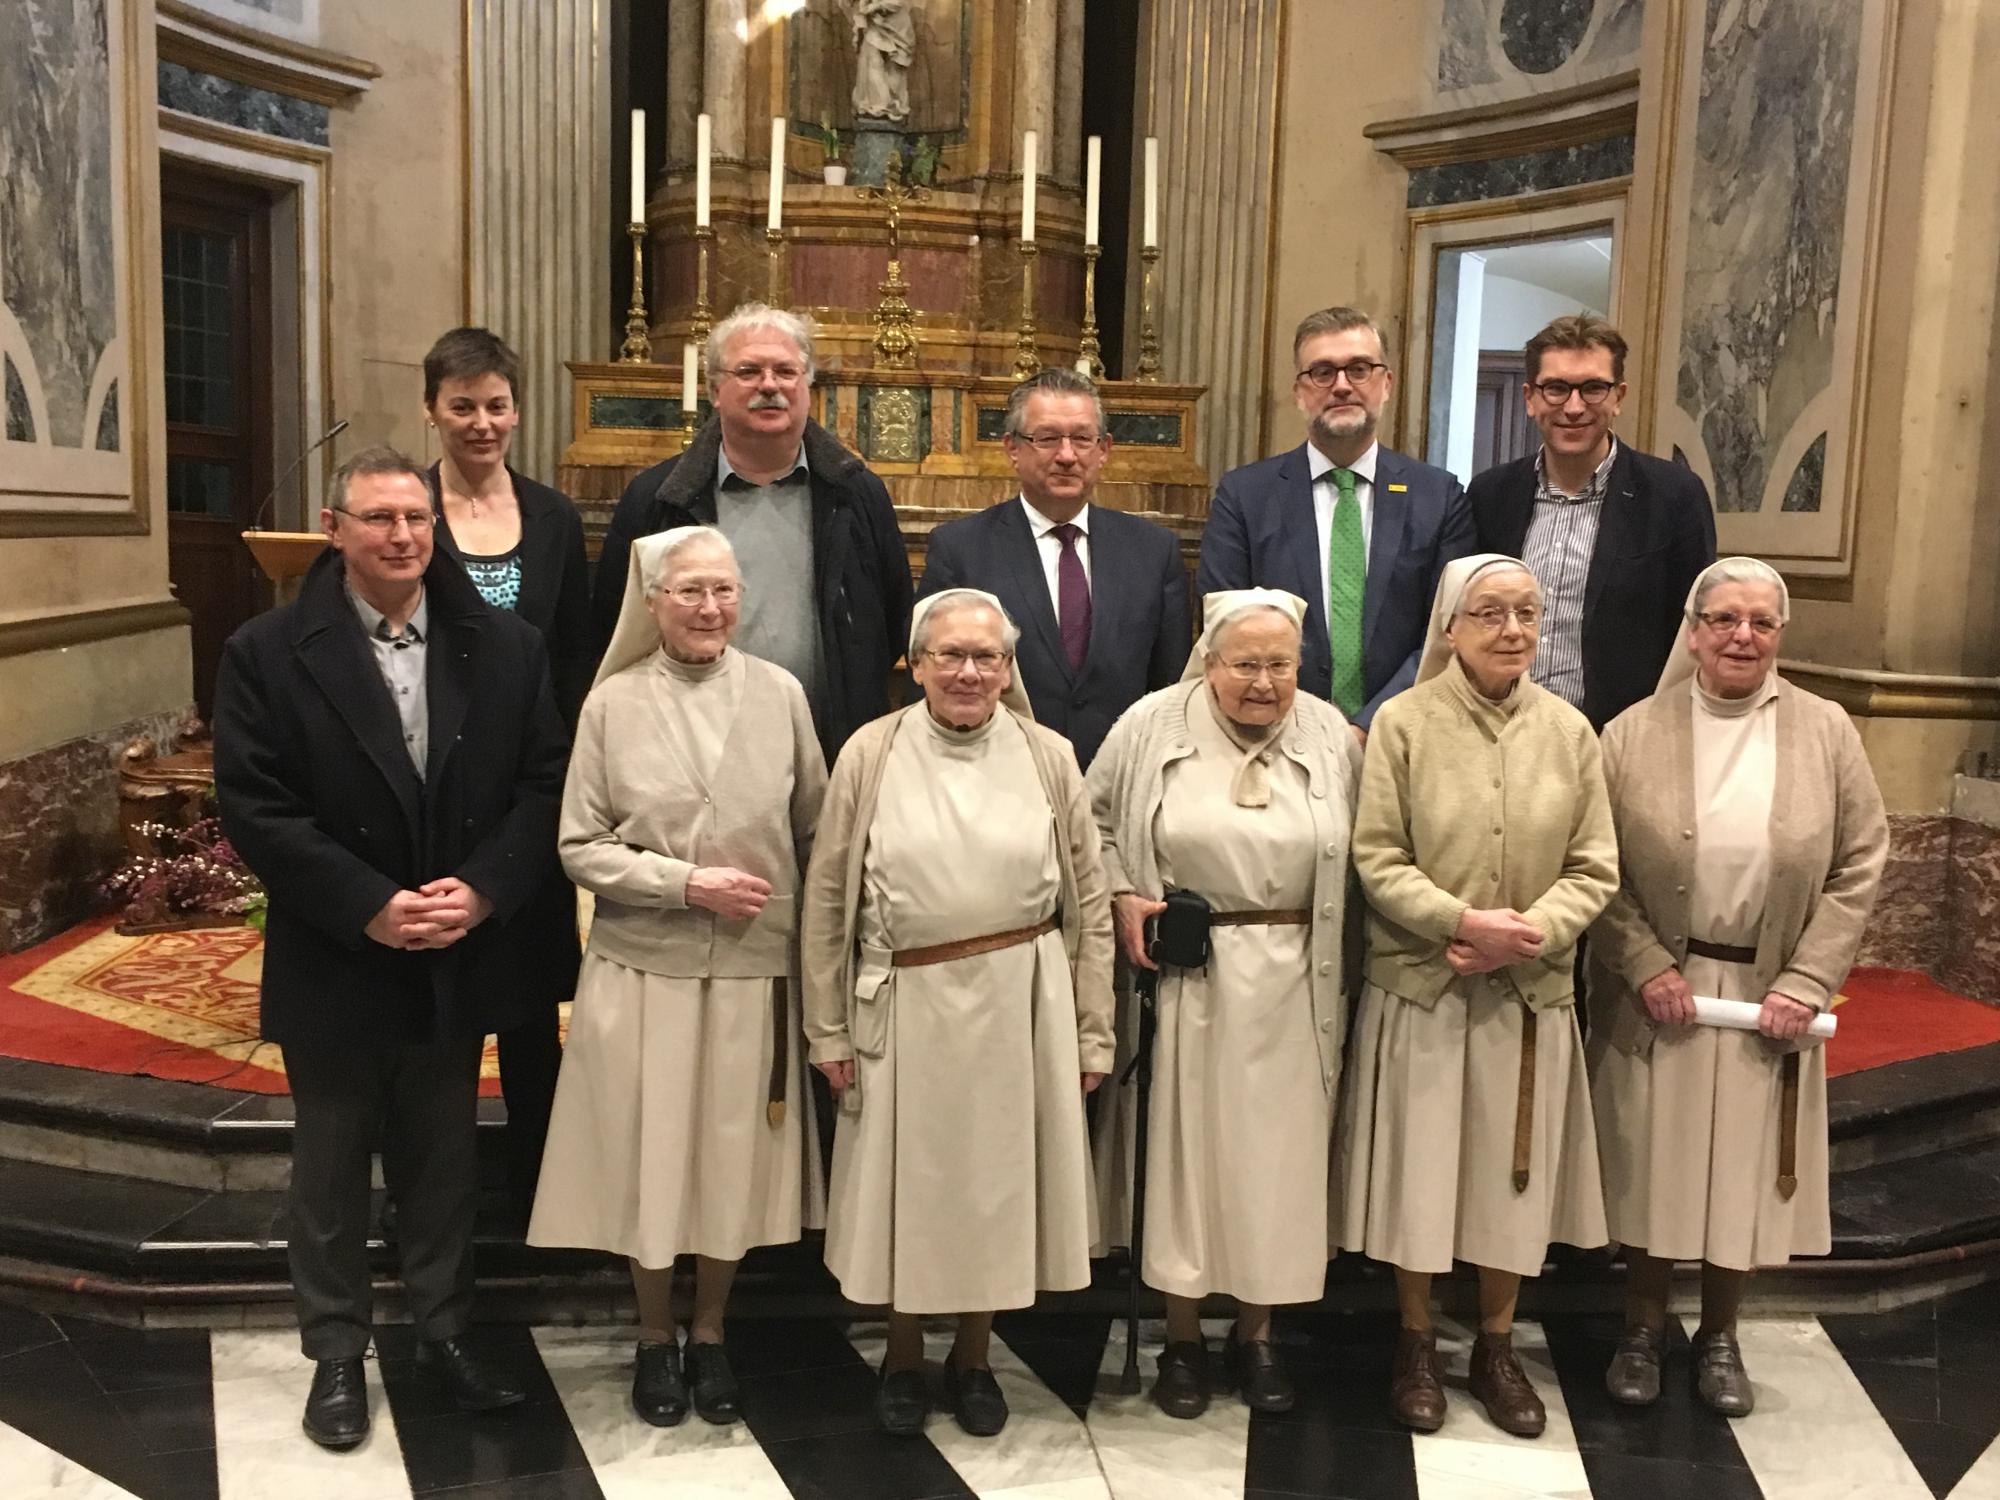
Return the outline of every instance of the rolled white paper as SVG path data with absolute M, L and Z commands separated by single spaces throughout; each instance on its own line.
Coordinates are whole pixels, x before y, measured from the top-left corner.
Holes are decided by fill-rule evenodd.
M 1032 243 L 1035 239 L 1037 174 L 1038 170 L 1038 133 L 1031 130 L 1023 134 L 1023 187 L 1021 240 Z
M 697 369 L 698 355 L 696 343 L 688 342 L 683 345 L 682 376 L 682 407 L 684 419 L 698 412 L 698 402 Z
M 1144 154 L 1144 185 L 1143 246 L 1149 248 L 1158 246 L 1158 138 L 1149 136 L 1145 139 Z
M 712 140 L 712 124 L 710 115 L 704 113 L 697 116 L 695 225 L 706 228 L 710 222 L 710 195 Z
M 1084 243 L 1088 246 L 1099 245 L 1100 180 L 1102 136 L 1093 135 L 1088 138 L 1087 148 L 1085 223 Z
M 773 116 L 771 123 L 771 158 L 767 227 L 775 230 L 782 227 L 786 133 L 787 127 L 785 117 Z
M 643 109 L 632 109 L 630 124 L 630 223 L 642 223 L 645 218 L 645 114 Z
M 1697 995 L 1693 997 L 1696 1023 L 1728 1029 L 1756 1031 L 1761 1007 L 1758 1003 L 1723 999 Z M 1837 1019 L 1831 1011 L 1819 1013 L 1808 1026 L 1806 1035 L 1822 1039 L 1832 1038 L 1837 1032 Z

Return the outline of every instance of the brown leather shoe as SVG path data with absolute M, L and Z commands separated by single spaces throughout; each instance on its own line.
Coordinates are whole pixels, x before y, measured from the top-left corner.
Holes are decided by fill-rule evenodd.
M 1398 1421 L 1418 1431 L 1435 1432 L 1442 1426 L 1447 1408 L 1437 1353 L 1435 1331 L 1420 1331 L 1402 1328 L 1399 1333 L 1390 1391 L 1392 1411 Z
M 1606 1373 L 1606 1388 L 1613 1400 L 1628 1406 L 1643 1406 L 1652 1404 L 1660 1394 L 1661 1368 L 1665 1342 L 1664 1331 L 1638 1327 L 1628 1327 L 1622 1336 Z
M 1739 1344 L 1733 1332 L 1721 1331 L 1697 1335 L 1694 1344 L 1696 1386 L 1698 1395 L 1713 1410 L 1727 1417 L 1746 1417 L 1754 1408 L 1754 1390 L 1742 1361 Z
M 1472 1394 L 1483 1403 L 1491 1420 L 1503 1430 L 1515 1436 L 1534 1437 L 1541 1435 L 1546 1425 L 1546 1409 L 1519 1363 L 1508 1334 L 1478 1334 L 1471 1356 L 1469 1385 Z

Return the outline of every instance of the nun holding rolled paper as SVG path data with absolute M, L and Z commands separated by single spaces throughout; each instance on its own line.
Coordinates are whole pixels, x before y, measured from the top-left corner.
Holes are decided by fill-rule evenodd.
M 1610 1236 L 1628 1249 L 1627 1331 L 1606 1377 L 1611 1394 L 1625 1404 L 1646 1405 L 1658 1395 L 1672 1262 L 1704 1262 L 1702 1321 L 1693 1342 L 1698 1393 L 1725 1416 L 1747 1414 L 1753 1395 L 1734 1336 L 1736 1309 L 1751 1269 L 1830 1250 L 1825 1055 L 1804 1029 L 1830 1003 L 1856 955 L 1884 867 L 1888 838 L 1884 806 L 1858 735 L 1843 708 L 1787 683 L 1775 669 L 1790 611 L 1783 577 L 1760 560 L 1731 556 L 1708 567 L 1687 598 L 1684 634 L 1654 693 L 1606 726 L 1602 749 L 1622 858 L 1622 886 L 1592 930 L 1588 947 L 1592 1069 Z M 1694 995 L 1759 1005 L 1757 1031 L 1694 1024 Z
M 1392 1379 L 1391 1408 L 1411 1428 L 1435 1430 L 1447 1414 L 1430 1309 L 1430 1278 L 1462 1260 L 1480 1268 L 1480 1331 L 1472 1353 L 1470 1387 L 1498 1427 L 1522 1437 L 1541 1433 L 1547 1414 L 1510 1345 L 1519 1279 L 1540 1273 L 1551 1241 L 1591 1247 L 1606 1240 L 1588 1088 L 1574 1006 L 1574 946 L 1617 887 L 1616 853 L 1597 740 L 1581 713 L 1529 679 L 1541 625 L 1541 589 L 1525 564 L 1513 557 L 1478 553 L 1443 569 L 1416 686 L 1384 704 L 1368 737 L 1353 843 L 1355 865 L 1368 900 L 1366 972 L 1341 1119 L 1342 1244 L 1395 1267 L 1402 1330 Z

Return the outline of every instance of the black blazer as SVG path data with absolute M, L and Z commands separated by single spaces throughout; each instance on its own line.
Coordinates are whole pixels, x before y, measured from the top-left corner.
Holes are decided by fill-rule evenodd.
M 1609 475 L 1600 528 L 1586 581 L 1582 630 L 1585 695 L 1581 708 L 1596 730 L 1653 691 L 1682 626 L 1686 597 L 1695 579 L 1717 557 L 1714 514 L 1702 479 L 1681 464 L 1642 454 L 1621 441 Z M 1536 485 L 1534 454 L 1477 474 L 1468 491 L 1478 532 L 1479 549 L 1520 557 L 1534 508 Z
M 1363 706 L 1353 720 L 1365 730 L 1382 702 L 1414 684 L 1439 577 L 1446 563 L 1476 550 L 1472 515 L 1459 482 L 1447 471 L 1379 447 L 1372 495 L 1368 562 L 1363 601 Z M 1198 585 L 1202 593 L 1250 587 L 1282 588 L 1306 600 L 1299 680 L 1302 689 L 1322 698 L 1331 698 L 1331 658 L 1311 472 L 1305 444 L 1289 452 L 1230 471 L 1218 483 L 1202 538 Z
M 541 637 L 524 621 L 486 606 L 455 559 L 437 548 L 425 577 L 430 625 L 426 661 L 430 759 L 421 780 L 410 765 L 398 717 L 358 618 L 343 595 L 343 560 L 330 548 L 311 566 L 297 600 L 249 620 L 225 644 L 216 691 L 216 784 L 224 831 L 270 892 L 262 986 L 262 1034 L 288 1048 L 360 1034 L 406 1039 L 504 1030 L 572 993 L 579 962 L 573 900 L 559 902 L 556 834 L 567 744 L 548 682 Z M 457 944 L 433 953 L 389 949 L 366 937 L 365 926 L 394 893 L 454 874 L 493 902 L 493 914 Z
M 823 700 L 811 703 L 816 730 L 829 766 L 855 729 L 890 710 L 889 676 L 906 643 L 913 594 L 908 559 L 892 502 L 882 481 L 825 429 L 809 419 L 802 438 L 810 477 L 814 579 L 826 673 Z M 716 523 L 715 487 L 721 443 L 719 422 L 712 417 L 682 453 L 640 473 L 625 488 L 607 529 L 596 570 L 592 606 L 594 649 L 601 655 L 616 624 L 624 596 L 632 540 L 680 526 Z
M 1097 505 L 1089 513 L 1092 632 L 1081 672 L 1072 673 L 1061 645 L 1059 623 L 1030 523 L 1018 497 L 939 526 L 931 533 L 919 598 L 955 587 L 974 587 L 997 595 L 1021 631 L 1016 660 L 1037 721 L 1070 739 L 1081 767 L 1087 768 L 1113 722 L 1142 695 L 1178 680 L 1185 669 L 1192 641 L 1187 577 L 1176 536 L 1159 524 Z
M 547 654 L 556 703 L 566 725 L 573 735 L 582 702 L 594 678 L 600 651 L 594 640 L 590 617 L 590 580 L 582 520 L 575 504 L 559 491 L 522 476 L 508 468 L 521 517 L 521 593 L 513 612 L 541 631 Z M 457 559 L 463 556 L 439 502 L 439 465 L 433 464 L 427 475 L 437 517 L 436 540 Z

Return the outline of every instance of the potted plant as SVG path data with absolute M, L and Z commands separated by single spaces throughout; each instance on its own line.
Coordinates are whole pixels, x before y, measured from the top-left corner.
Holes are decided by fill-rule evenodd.
M 847 178 L 847 165 L 842 159 L 842 142 L 840 132 L 833 125 L 829 116 L 823 115 L 820 122 L 820 134 L 824 149 L 824 157 L 822 171 L 824 183 L 828 186 L 837 187 L 844 186 Z

